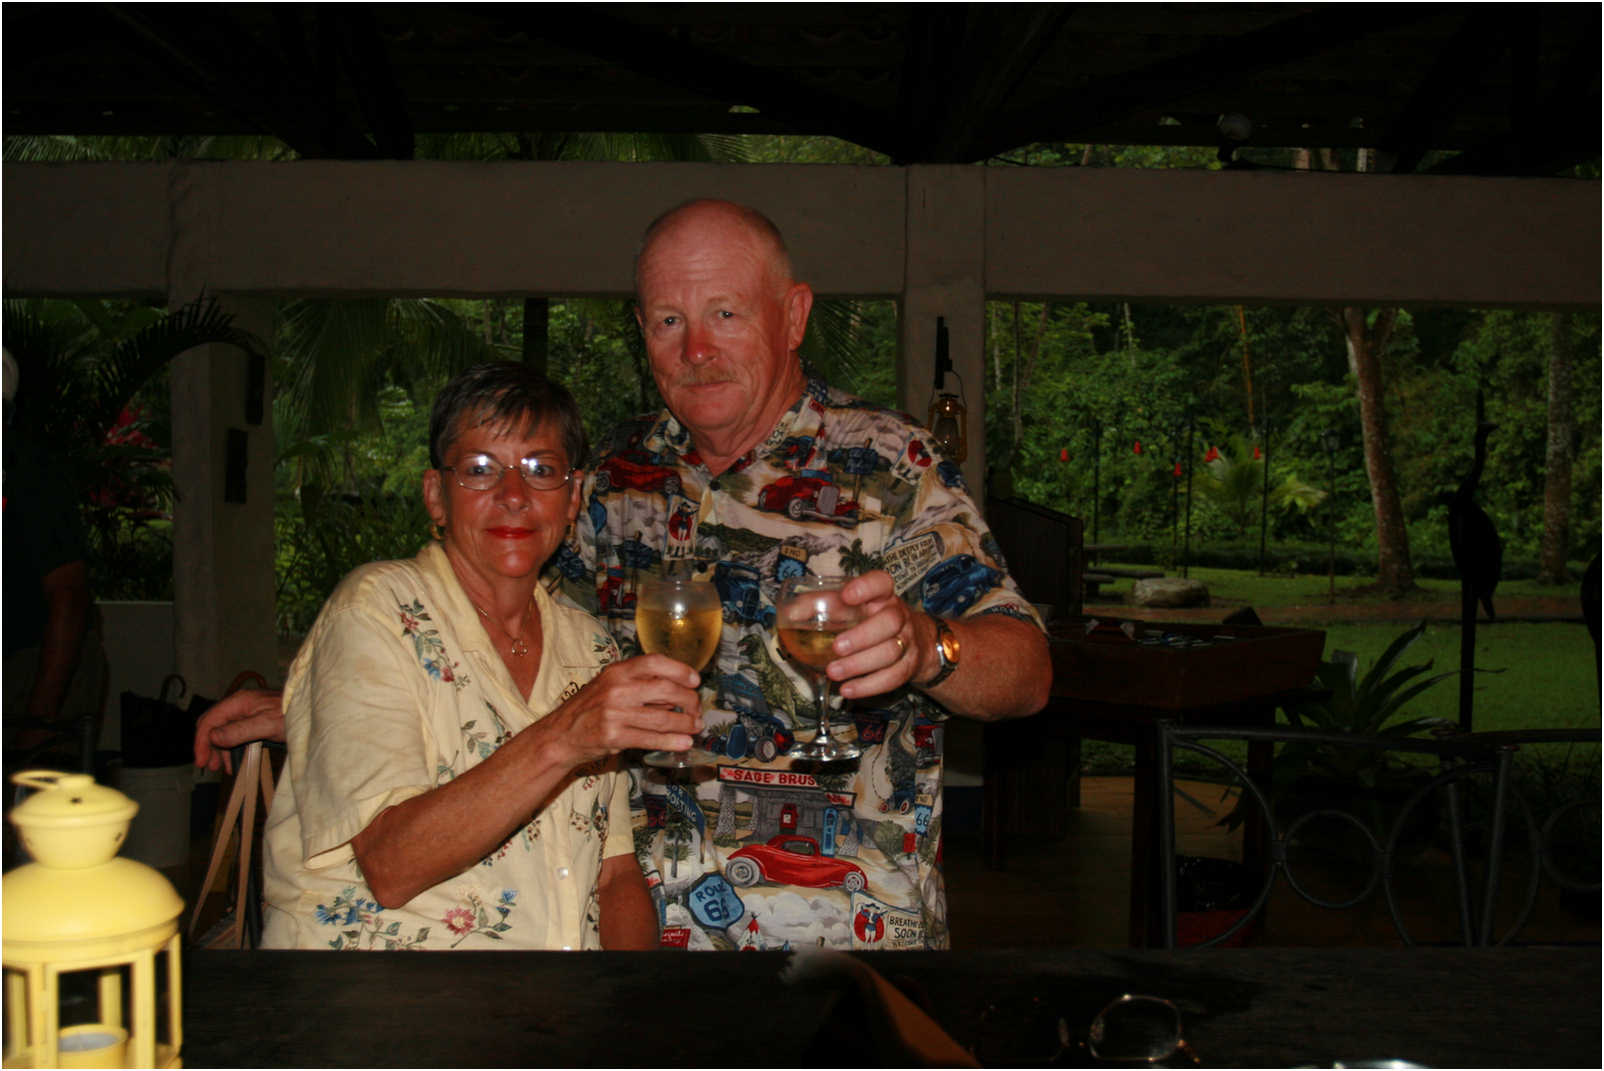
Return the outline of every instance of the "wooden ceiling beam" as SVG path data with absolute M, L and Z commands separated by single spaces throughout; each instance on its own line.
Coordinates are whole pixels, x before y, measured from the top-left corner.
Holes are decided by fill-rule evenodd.
M 1482 84 L 1487 69 L 1506 46 L 1505 36 L 1509 24 L 1504 5 L 1483 5 L 1471 7 L 1459 28 L 1442 46 L 1434 63 L 1388 129 L 1380 134 L 1377 148 L 1395 156 L 1391 171 L 1402 174 L 1415 172 L 1426 154 L 1441 141 L 1435 136 L 1442 125 L 1438 120 L 1451 112 L 1457 99 L 1462 98 L 1470 87 Z
M 1405 4 L 1324 6 L 1230 38 L 1186 54 L 1101 78 L 1055 101 L 1018 112 L 999 121 L 994 138 L 977 146 L 977 158 L 984 158 L 1033 141 L 1062 140 L 1055 130 L 1091 130 L 1117 123 L 1136 110 L 1175 103 L 1192 95 L 1246 83 L 1260 72 L 1386 30 L 1430 16 L 1430 8 Z
M 533 37 L 619 65 L 639 75 L 700 94 L 729 106 L 746 105 L 800 133 L 824 131 L 887 155 L 895 155 L 895 145 L 885 129 L 887 116 L 871 116 L 864 104 L 821 91 L 786 74 L 750 65 L 681 39 L 611 16 L 606 5 L 543 5 L 526 16 L 509 17 L 514 5 L 474 6 L 481 16 L 504 25 L 513 25 Z
M 1017 14 L 1002 6 L 938 5 L 912 13 L 899 82 L 898 114 L 903 135 L 901 151 L 892 158 L 898 163 L 959 163 L 973 159 L 973 149 L 1031 69 L 1040 61 L 1075 8 L 1074 4 L 1030 5 Z
M 1552 89 L 1536 102 L 1520 84 L 1530 87 L 1536 83 L 1535 40 L 1527 43 L 1529 69 L 1524 79 L 1517 73 L 1512 90 L 1509 134 L 1489 140 L 1445 160 L 1428 170 L 1433 174 L 1469 174 L 1552 176 L 1582 163 L 1600 159 L 1601 141 L 1596 110 L 1600 86 L 1600 60 L 1597 47 L 1599 11 L 1593 8 L 1593 34 L 1574 34 L 1570 51 Z M 1578 102 L 1587 102 L 1586 121 L 1576 122 Z
M 130 41 L 179 83 L 211 99 L 238 118 L 251 132 L 275 136 L 305 157 L 372 158 L 377 155 L 370 142 L 342 122 L 334 95 L 334 73 L 326 62 L 319 62 L 315 39 L 312 51 L 298 56 L 268 49 L 236 21 L 222 5 L 112 5 L 104 5 L 108 14 L 126 30 Z

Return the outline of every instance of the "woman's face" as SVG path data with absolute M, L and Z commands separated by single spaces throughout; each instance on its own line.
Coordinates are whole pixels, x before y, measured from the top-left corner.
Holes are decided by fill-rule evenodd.
M 553 421 L 539 427 L 523 426 L 474 425 L 477 417 L 470 413 L 460 424 L 444 459 L 448 471 L 429 469 L 423 476 L 424 501 L 433 522 L 444 529 L 444 548 L 466 583 L 477 588 L 470 575 L 492 589 L 502 580 L 532 577 L 559 546 L 580 505 L 581 479 L 577 472 L 567 483 L 552 490 L 534 490 L 519 475 L 518 461 L 535 454 L 563 473 L 572 463 L 565 453 L 560 433 Z M 504 467 L 498 482 L 487 490 L 473 490 L 459 485 L 461 460 L 476 454 L 487 454 Z

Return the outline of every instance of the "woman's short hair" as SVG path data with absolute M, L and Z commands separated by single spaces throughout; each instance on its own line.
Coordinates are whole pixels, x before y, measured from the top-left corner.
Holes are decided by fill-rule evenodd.
M 587 456 L 586 436 L 578 405 L 569 391 L 532 368 L 516 362 L 491 362 L 474 366 L 448 382 L 436 396 L 429 421 L 430 465 L 438 470 L 459 433 L 465 428 L 492 425 L 498 430 L 534 428 L 553 424 L 559 433 L 570 467 L 583 466 Z

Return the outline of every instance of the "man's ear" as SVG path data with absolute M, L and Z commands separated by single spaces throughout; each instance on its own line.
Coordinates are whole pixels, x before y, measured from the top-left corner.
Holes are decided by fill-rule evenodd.
M 787 349 L 794 351 L 802 344 L 814 297 L 812 290 L 807 284 L 798 282 L 791 285 L 784 298 L 787 333 Z
M 571 475 L 569 484 L 570 490 L 570 500 L 567 511 L 567 522 L 570 527 L 575 523 L 581 506 L 583 484 L 585 474 L 583 469 L 576 469 Z

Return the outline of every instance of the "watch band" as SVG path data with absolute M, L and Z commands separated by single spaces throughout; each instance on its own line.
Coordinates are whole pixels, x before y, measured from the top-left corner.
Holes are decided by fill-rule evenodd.
M 933 619 L 937 630 L 935 646 L 940 665 L 936 674 L 921 686 L 925 689 L 933 688 L 941 683 L 955 671 L 958 665 L 959 647 L 956 637 L 945 621 L 938 617 Z

